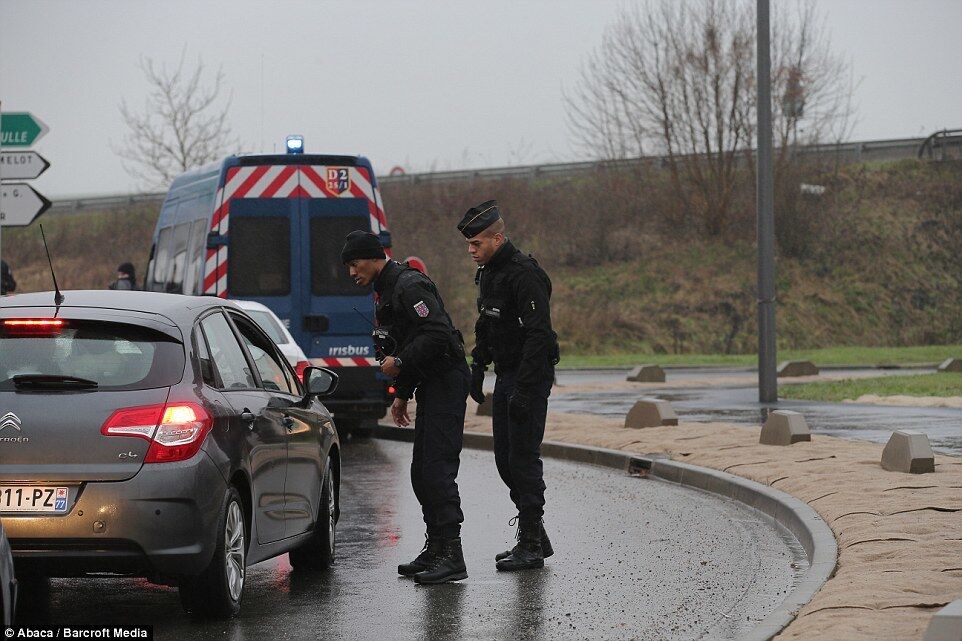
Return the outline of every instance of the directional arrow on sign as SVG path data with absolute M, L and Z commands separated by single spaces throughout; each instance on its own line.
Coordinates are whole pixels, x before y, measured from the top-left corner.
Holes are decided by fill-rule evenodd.
M 48 127 L 37 117 L 27 112 L 7 112 L 0 114 L 0 147 L 29 147 L 49 131 Z
M 29 224 L 50 207 L 51 202 L 45 198 L 26 183 L 3 183 L 0 187 L 0 226 L 25 226 Z
M 35 151 L 2 151 L 0 155 L 0 179 L 10 179 L 27 180 L 36 178 L 49 168 L 50 163 Z

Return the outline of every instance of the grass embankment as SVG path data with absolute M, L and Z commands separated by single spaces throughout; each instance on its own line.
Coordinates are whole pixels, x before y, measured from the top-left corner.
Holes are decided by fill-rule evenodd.
M 863 366 L 867 367 L 897 365 L 904 366 L 938 363 L 950 357 L 962 358 L 962 345 L 927 345 L 903 347 L 866 347 L 852 346 L 802 350 L 785 350 L 777 352 L 779 361 L 790 360 L 808 360 L 819 366 Z M 753 367 L 757 365 L 757 354 L 655 354 L 638 351 L 620 353 L 583 355 L 564 355 L 560 366 L 566 368 L 597 367 L 631 367 L 642 364 L 652 363 L 664 366 L 724 366 Z
M 861 379 L 847 379 L 836 381 L 781 386 L 780 394 L 787 398 L 836 402 L 847 400 L 855 400 L 864 395 L 886 396 L 901 395 L 924 397 L 962 397 L 962 373 L 937 373 L 931 374 L 907 376 L 896 376 Z
M 477 312 L 474 267 L 454 226 L 467 205 L 495 197 L 502 204 L 513 242 L 537 257 L 553 279 L 552 319 L 562 347 L 562 366 L 631 366 L 636 364 L 753 366 L 756 361 L 756 260 L 754 242 L 753 183 L 747 187 L 727 232 L 714 235 L 684 216 L 661 174 L 604 172 L 574 179 L 506 180 L 384 185 L 384 198 L 398 258 L 415 254 L 425 259 L 455 322 L 470 343 Z M 931 363 L 962 354 L 962 254 L 962 162 L 931 163 L 908 161 L 873 167 L 847 165 L 805 181 L 825 185 L 828 191 L 816 199 L 800 196 L 792 218 L 781 213 L 776 275 L 779 360 L 804 358 L 822 366 Z M 117 263 L 133 261 L 142 282 L 158 208 L 154 205 L 99 212 L 50 213 L 42 219 L 61 288 L 104 288 L 114 277 Z M 3 253 L 24 292 L 50 289 L 51 279 L 36 225 L 3 231 Z

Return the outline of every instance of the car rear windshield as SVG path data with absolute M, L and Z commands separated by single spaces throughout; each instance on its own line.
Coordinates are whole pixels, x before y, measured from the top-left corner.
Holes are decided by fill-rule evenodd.
M 11 391 L 18 389 L 13 378 L 34 376 L 75 378 L 96 382 L 98 390 L 136 390 L 170 386 L 180 381 L 184 373 L 185 357 L 183 345 L 171 337 L 152 329 L 128 324 L 95 320 L 65 320 L 63 326 L 49 331 L 29 329 L 8 325 L 9 320 L 0 324 L 0 390 Z
M 288 343 L 286 336 L 280 326 L 272 315 L 266 312 L 257 310 L 245 310 L 248 314 L 268 335 L 276 344 L 280 345 Z

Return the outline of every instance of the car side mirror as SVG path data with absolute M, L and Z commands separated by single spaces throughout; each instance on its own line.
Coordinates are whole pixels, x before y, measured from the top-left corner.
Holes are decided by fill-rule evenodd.
M 338 375 L 329 369 L 311 366 L 304 369 L 303 378 L 307 392 L 305 396 L 323 398 L 331 396 L 336 390 L 338 382 Z

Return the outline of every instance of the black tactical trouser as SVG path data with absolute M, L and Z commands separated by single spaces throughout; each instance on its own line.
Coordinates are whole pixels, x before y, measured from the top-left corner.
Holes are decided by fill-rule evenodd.
M 554 380 L 554 369 L 552 365 L 545 365 L 544 375 L 534 388 L 528 391 L 530 400 L 530 413 L 526 422 L 518 423 L 511 420 L 508 413 L 509 400 L 514 392 L 517 369 L 498 371 L 492 405 L 494 449 L 497 468 L 502 479 L 509 489 L 510 497 L 516 506 L 522 519 L 538 519 L 543 516 L 545 503 L 544 494 L 546 487 L 543 478 L 543 468 L 540 450 L 544 435 L 548 400 Z
M 456 479 L 459 468 L 459 458 L 462 447 L 466 401 L 470 384 L 470 372 L 463 360 L 460 365 L 420 383 L 415 393 L 416 402 L 415 433 L 411 471 L 412 486 L 421 506 L 428 535 L 452 538 L 459 536 L 463 516 Z

